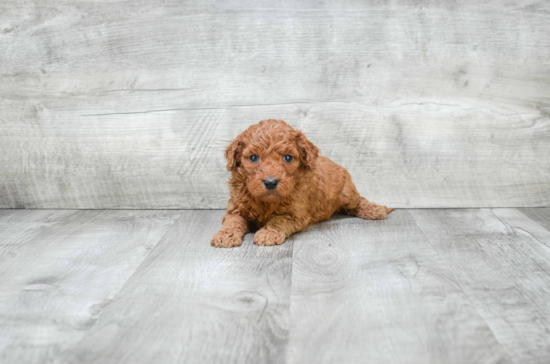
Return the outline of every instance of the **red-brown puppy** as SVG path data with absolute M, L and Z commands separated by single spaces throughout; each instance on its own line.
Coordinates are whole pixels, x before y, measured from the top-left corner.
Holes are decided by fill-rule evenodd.
M 328 159 L 319 155 L 319 149 L 308 140 L 301 132 L 294 129 L 283 121 L 270 119 L 251 126 L 237 137 L 226 149 L 227 168 L 232 174 L 229 184 L 231 197 L 222 221 L 223 225 L 210 241 L 213 246 L 227 248 L 241 245 L 244 235 L 249 231 L 250 223 L 255 223 L 259 229 L 254 236 L 254 242 L 259 245 L 271 246 L 281 244 L 292 234 L 299 231 L 316 222 L 327 220 L 335 213 L 342 210 L 348 214 L 365 219 L 381 219 L 394 210 L 368 201 L 358 193 L 347 170 Z

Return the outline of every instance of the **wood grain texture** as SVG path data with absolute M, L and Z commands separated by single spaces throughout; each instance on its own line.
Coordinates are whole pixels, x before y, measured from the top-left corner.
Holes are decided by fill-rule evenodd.
M 549 326 L 550 308 L 550 232 L 545 227 L 550 209 L 486 209 L 472 210 L 398 210 L 382 221 L 367 221 L 341 215 L 296 234 L 284 245 L 272 248 L 254 246 L 250 233 L 240 248 L 226 250 L 211 248 L 209 239 L 219 227 L 223 211 L 84 211 L 0 210 L 0 363 L 118 363 L 122 362 L 165 363 L 403 363 L 547 363 L 550 356 Z
M 518 209 L 531 219 L 536 222 L 543 227 L 548 230 L 550 230 L 550 208 L 521 208 L 523 209 Z
M 550 248 L 550 232 L 546 226 L 550 227 L 550 209 L 534 209 L 542 211 L 528 211 L 525 213 L 517 209 L 492 209 L 492 212 L 511 229 L 513 229 L 515 234 L 523 234 L 533 238 Z M 543 216 L 543 220 L 539 218 Z
M 23 229 L 29 224 L 35 224 L 37 233 L 16 234 L 0 230 L 0 240 L 11 239 L 13 235 L 26 240 L 7 256 L 2 255 L 0 270 L 0 363 L 44 363 L 58 359 L 62 353 L 72 348 L 96 322 L 98 316 L 104 307 L 110 303 L 131 275 L 180 214 L 178 211 L 86 211 L 70 212 L 54 225 L 53 217 L 64 212 L 51 212 L 41 221 L 32 221 L 37 212 L 26 211 L 25 216 L 19 216 L 19 222 L 11 221 L 18 212 L 0 213 L 0 225 L 7 222 Z
M 18 1 L 0 3 L 0 127 L 0 208 L 224 208 L 228 197 L 223 149 L 243 128 L 265 118 L 281 118 L 304 131 L 321 149 L 323 154 L 349 169 L 360 192 L 370 199 L 394 207 L 473 207 L 550 206 L 550 26 L 548 1 L 511 2 L 489 1 L 397 1 L 386 4 L 375 1 L 304 2 L 288 1 L 154 1 L 149 3 L 120 1 Z
M 59 210 L 0 210 L 0 267 L 13 258 L 17 258 L 19 250 L 23 248 L 28 243 L 50 230 L 57 224 L 75 211 Z
M 79 344 L 64 360 L 68 362 L 93 363 L 263 363 L 283 363 L 288 334 L 292 239 L 280 246 L 266 248 L 253 245 L 251 234 L 247 235 L 241 247 L 232 249 L 211 248 L 209 240 L 221 225 L 222 211 L 185 211 L 173 227 L 128 282 L 117 297 L 103 312 L 98 322 Z
M 486 324 L 463 292 L 453 273 L 438 255 L 406 210 L 398 210 L 382 221 L 367 221 L 350 217 L 339 217 L 328 222 L 314 225 L 296 236 L 293 258 L 291 308 L 292 322 L 287 359 L 289 363 L 485 363 L 507 362 L 507 357 Z
M 441 257 L 449 267 L 469 298 L 488 325 L 496 338 L 514 363 L 547 363 L 550 359 L 550 338 L 548 334 L 550 326 L 550 248 L 535 237 L 542 234 L 540 225 L 535 225 L 518 211 L 492 210 L 410 210 L 411 214 Z

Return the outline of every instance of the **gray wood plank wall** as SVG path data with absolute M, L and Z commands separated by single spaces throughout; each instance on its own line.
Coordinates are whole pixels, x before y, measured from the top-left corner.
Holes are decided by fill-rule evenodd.
M 224 208 L 228 197 L 223 149 L 242 129 L 264 118 L 280 118 L 303 130 L 325 155 L 349 169 L 360 192 L 370 199 L 395 207 L 527 207 L 550 206 L 550 7 L 549 1 L 341 1 L 160 1 L 142 2 L 114 1 L 20 0 L 0 3 L 0 208 Z

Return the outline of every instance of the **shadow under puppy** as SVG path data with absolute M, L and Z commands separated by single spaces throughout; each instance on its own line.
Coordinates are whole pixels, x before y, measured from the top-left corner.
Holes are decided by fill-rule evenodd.
M 325 157 L 319 155 L 319 149 L 314 145 L 299 131 L 294 129 L 283 121 L 270 119 L 251 126 L 237 137 L 226 149 L 227 168 L 232 174 L 229 184 L 231 197 L 222 221 L 223 225 L 210 241 L 213 246 L 227 248 L 241 245 L 244 235 L 249 232 L 251 223 L 255 223 L 259 229 L 254 236 L 254 242 L 259 245 L 268 246 L 281 244 L 292 234 L 302 230 L 314 223 L 327 220 L 335 213 L 340 211 L 365 219 L 382 219 L 395 210 L 368 201 L 358 193 L 347 170 Z

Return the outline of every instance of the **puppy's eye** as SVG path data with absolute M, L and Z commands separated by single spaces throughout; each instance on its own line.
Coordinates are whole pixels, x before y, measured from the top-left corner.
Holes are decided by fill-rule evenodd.
M 293 157 L 290 155 L 285 155 L 284 157 L 284 161 L 287 162 L 287 163 L 292 161 Z
M 255 155 L 251 155 L 249 158 L 249 160 L 253 163 L 257 162 L 259 158 L 258 156 L 254 154 Z

